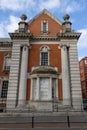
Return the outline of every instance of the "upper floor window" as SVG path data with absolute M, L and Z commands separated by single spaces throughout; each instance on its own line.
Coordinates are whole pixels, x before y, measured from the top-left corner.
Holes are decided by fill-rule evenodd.
M 45 66 L 49 65 L 49 48 L 47 46 L 43 46 L 42 48 L 41 46 L 40 52 L 41 50 L 40 55 L 40 65 Z
M 85 60 L 85 64 L 87 64 L 87 60 Z
M 1 98 L 7 98 L 8 85 L 8 81 L 6 80 L 2 82 L 2 89 L 1 94 Z
M 10 70 L 11 57 L 10 54 L 7 54 L 4 59 L 4 70 Z
M 48 23 L 45 19 L 43 22 L 42 20 L 42 31 L 43 33 L 47 33 L 48 31 Z

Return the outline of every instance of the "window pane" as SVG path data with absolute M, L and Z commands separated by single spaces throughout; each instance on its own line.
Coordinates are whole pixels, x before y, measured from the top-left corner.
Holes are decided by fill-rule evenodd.
M 40 78 L 40 99 L 43 100 L 47 100 L 48 98 L 48 94 L 49 90 L 48 92 L 49 82 L 49 78 Z
M 46 27 L 47 29 L 47 23 L 45 22 L 43 22 L 43 32 L 46 33 L 47 32 Z
M 10 57 L 5 57 L 5 61 L 4 68 L 5 70 L 9 70 L 10 69 L 10 65 L 11 59 Z
M 1 98 L 7 98 L 8 85 L 8 81 L 3 81 L 2 86 Z
M 52 98 L 55 98 L 56 96 L 56 79 L 54 77 L 52 80 Z
M 33 94 L 33 98 L 36 99 L 37 91 L 37 84 L 36 83 L 37 79 L 35 77 L 33 80 L 33 89 L 34 93 Z
M 42 52 L 41 55 L 41 65 L 48 65 L 48 52 Z

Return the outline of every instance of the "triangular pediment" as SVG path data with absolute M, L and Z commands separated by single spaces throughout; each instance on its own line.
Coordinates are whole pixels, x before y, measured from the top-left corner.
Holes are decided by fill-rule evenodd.
M 60 31 L 62 28 L 62 22 L 59 20 L 48 11 L 48 10 L 45 9 L 41 12 L 28 22 L 29 27 L 28 25 L 28 27 L 30 32 L 35 35 L 40 36 L 40 35 L 55 36 L 59 31 L 60 33 Z M 47 29 L 46 33 L 43 32 L 43 21 L 47 21 L 46 29 Z
M 46 9 L 42 10 L 41 12 L 28 22 L 28 24 L 30 24 L 39 17 L 43 14 L 47 14 L 48 16 L 59 24 L 62 25 L 62 22 L 54 16 Z

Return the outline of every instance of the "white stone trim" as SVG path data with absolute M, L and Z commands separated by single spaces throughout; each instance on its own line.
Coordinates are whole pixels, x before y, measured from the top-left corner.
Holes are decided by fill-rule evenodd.
M 48 65 L 50 65 L 50 48 L 48 46 L 44 45 L 40 47 L 40 66 L 41 64 L 41 53 L 43 52 L 47 52 L 48 54 Z M 41 49 L 46 47 L 47 49 L 48 50 L 44 51 Z
M 28 47 L 26 46 L 24 46 L 22 52 L 21 66 L 20 79 L 19 91 L 18 104 L 20 106 L 24 106 L 25 105 L 26 97 L 26 93 L 27 79 L 27 72 L 28 58 Z
M 77 41 L 73 43 L 70 42 L 69 57 L 70 64 L 69 62 L 70 66 L 70 72 L 71 76 L 70 74 L 71 80 L 71 87 L 72 99 L 72 103 L 73 107 L 78 109 L 82 109 L 82 103 L 81 105 L 82 101 L 82 97 L 81 86 L 80 77 L 79 64 L 78 60 L 77 47 Z M 78 101 L 78 105 L 77 107 L 77 103 Z
M 30 96 L 30 100 L 33 100 L 33 79 L 31 79 L 31 85 Z
M 33 44 L 37 45 L 35 44 L 44 44 L 42 45 L 49 44 L 53 44 L 53 45 L 57 44 L 57 45 L 61 43 L 57 41 L 37 41 L 39 42 L 35 41 L 31 41 L 30 44 L 32 45 Z
M 56 95 L 57 99 L 59 99 L 58 90 L 58 79 L 56 79 Z
M 63 44 L 61 47 L 61 52 L 62 66 L 62 78 L 63 92 L 63 105 L 71 105 L 71 101 L 70 90 L 70 86 L 69 73 L 69 69 L 68 58 L 67 45 Z
M 17 97 L 18 86 L 19 76 L 19 71 L 20 57 L 20 51 L 21 53 L 20 48 L 20 43 L 19 45 L 18 41 L 15 43 L 13 43 L 12 51 L 11 62 L 10 70 L 9 81 L 8 91 L 7 100 L 7 109 L 11 108 L 15 108 L 16 106 L 16 105 L 17 101 L 16 103 Z M 15 76 L 11 76 L 13 75 L 13 70 L 17 70 L 17 76 L 13 77 Z M 17 47 L 17 49 L 16 49 L 18 53 L 16 54 L 15 50 L 14 52 L 16 45 Z M 15 60 L 12 59 L 17 59 L 18 61 L 15 65 Z M 14 85 L 15 83 L 15 87 L 14 89 Z M 13 91 L 14 93 L 12 96 Z

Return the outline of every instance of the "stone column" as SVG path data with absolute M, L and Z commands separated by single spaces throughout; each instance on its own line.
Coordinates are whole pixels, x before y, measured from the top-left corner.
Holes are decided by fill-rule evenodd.
M 40 94 L 39 90 L 40 92 L 39 84 L 39 80 L 40 80 L 38 76 L 37 78 L 37 82 L 36 87 L 37 85 L 36 90 L 37 88 L 36 93 L 36 100 L 39 100 Z
M 62 79 L 63 93 L 63 104 L 66 105 L 70 105 L 71 104 L 70 101 L 71 103 L 70 92 L 70 87 L 69 74 L 69 70 L 68 57 L 67 46 L 66 45 L 62 45 L 61 48 L 61 52 L 62 66 Z
M 50 77 L 50 81 L 49 88 L 49 94 L 48 99 L 51 100 L 52 100 L 52 77 Z
M 26 101 L 26 93 L 27 79 L 27 72 L 28 58 L 28 46 L 25 45 L 23 48 L 22 52 L 21 65 L 20 75 L 20 79 L 19 92 L 18 102 L 18 106 L 22 106 L 25 105 Z

